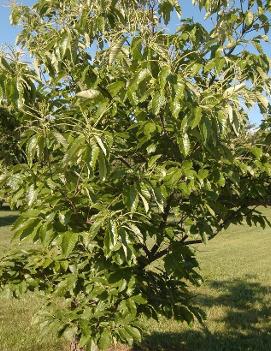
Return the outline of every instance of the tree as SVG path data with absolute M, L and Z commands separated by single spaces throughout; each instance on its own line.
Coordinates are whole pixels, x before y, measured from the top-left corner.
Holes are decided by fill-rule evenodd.
M 15 296 L 27 291 L 42 290 L 48 298 L 48 305 L 52 307 L 55 296 L 63 302 L 54 307 L 54 313 L 44 313 L 46 324 L 72 340 L 71 349 L 105 349 L 117 340 L 130 345 L 141 337 L 140 315 L 156 318 L 161 315 L 190 323 L 202 316 L 191 300 L 190 287 L 201 282 L 193 244 L 210 240 L 231 224 L 246 221 L 251 225 L 265 226 L 268 221 L 257 209 L 257 205 L 266 204 L 270 191 L 270 150 L 263 135 L 270 133 L 270 117 L 264 122 L 259 138 L 252 138 L 247 129 L 248 122 L 247 107 L 258 104 L 263 114 L 269 117 L 270 61 L 261 44 L 268 40 L 270 1 L 214 1 L 206 0 L 194 1 L 212 20 L 212 29 L 190 19 L 183 19 L 173 34 L 168 29 L 172 12 L 182 13 L 177 0 L 83 0 L 79 2 L 72 0 L 39 0 L 33 7 L 13 6 L 11 22 L 23 26 L 16 42 L 30 54 L 31 62 L 12 62 L 2 55 L 1 73 L 7 77 L 1 84 L 2 104 L 24 119 L 21 142 L 27 161 L 9 168 L 1 177 L 2 190 L 12 206 L 20 209 L 20 215 L 14 227 L 15 236 L 21 240 L 29 239 L 38 244 L 33 249 L 8 254 L 0 262 L 0 284 Z M 11 70 L 12 64 L 20 69 Z

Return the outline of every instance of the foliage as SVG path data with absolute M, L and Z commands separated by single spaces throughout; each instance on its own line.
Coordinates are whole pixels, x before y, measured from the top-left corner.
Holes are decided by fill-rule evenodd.
M 173 0 L 142 0 L 118 1 L 114 0 L 52 1 L 39 0 L 33 7 L 14 6 L 11 16 L 12 23 L 24 26 L 16 41 L 33 57 L 30 64 L 1 57 L 1 74 L 6 77 L 1 85 L 1 102 L 23 120 L 22 148 L 26 155 L 26 162 L 9 168 L 1 177 L 2 191 L 12 205 L 22 211 L 14 227 L 16 239 L 29 239 L 37 243 L 35 249 L 8 255 L 1 260 L 0 283 L 16 296 L 28 290 L 43 290 L 50 300 L 56 296 L 63 300 L 61 308 L 45 317 L 46 323 L 88 350 L 105 349 L 116 341 L 132 344 L 141 337 L 140 315 L 156 318 L 161 315 L 190 323 L 201 315 L 191 301 L 189 287 L 201 281 L 192 244 L 210 240 L 232 223 L 240 223 L 245 219 L 249 225 L 265 226 L 268 221 L 255 207 L 265 204 L 270 193 L 270 151 L 264 138 L 252 138 L 246 128 L 248 124 L 247 108 L 256 103 L 267 118 L 261 133 L 268 134 L 270 81 L 269 75 L 270 59 L 263 51 L 262 42 L 267 40 L 269 1 L 197 1 L 197 6 L 206 9 L 214 24 L 210 31 L 191 19 L 183 19 L 174 33 L 167 31 L 172 10 L 182 14 L 178 2 Z M 19 67 L 14 74 L 13 66 Z
M 16 101 L 19 95 L 24 94 L 23 85 L 24 84 L 29 87 L 26 76 L 22 76 L 22 81 L 20 82 L 14 74 L 15 71 L 22 72 L 26 65 L 18 61 L 20 54 L 11 50 L 4 52 L 0 52 L 0 65 L 1 69 L 0 76 L 0 94 L 1 98 L 0 107 L 0 159 L 3 165 L 7 165 L 14 164 L 26 161 L 24 157 L 23 151 L 20 147 L 20 127 L 24 120 L 24 116 L 23 113 L 14 108 L 10 103 L 11 100 Z
M 198 304 L 208 313 L 208 318 L 204 323 L 204 327 L 196 323 L 191 327 L 174 320 L 160 318 L 158 322 L 154 320 L 144 320 L 144 337 L 142 346 L 135 349 L 153 351 L 161 349 L 167 351 L 178 351 L 185 346 L 188 350 L 207 351 L 219 351 L 224 348 L 234 351 L 250 348 L 259 351 L 265 351 L 271 348 L 270 330 L 271 320 L 266 317 L 270 315 L 271 290 L 271 273 L 269 269 L 271 262 L 270 252 L 271 242 L 271 228 L 269 227 L 263 230 L 259 227 L 250 228 L 246 225 L 232 226 L 215 240 L 210 241 L 206 247 L 203 243 L 197 247 L 197 258 L 200 263 L 205 282 L 193 292 L 196 296 L 193 303 Z M 42 307 L 44 303 L 44 298 L 39 298 L 39 292 L 24 294 L 19 300 L 0 295 L 0 302 L 1 324 L 0 333 L 1 351 L 62 351 L 67 350 L 67 342 L 63 340 L 56 341 L 56 334 L 54 330 L 49 334 L 42 335 L 39 330 L 39 325 L 33 317 Z M 11 224 L 14 220 L 14 212 L 0 211 L 0 255 L 3 255 L 10 246 L 11 233 L 6 225 Z M 267 208 L 259 208 L 270 220 L 271 216 L 271 207 Z M 130 347 L 121 346 L 117 350 L 129 351 Z M 24 242 L 19 244 L 25 246 Z

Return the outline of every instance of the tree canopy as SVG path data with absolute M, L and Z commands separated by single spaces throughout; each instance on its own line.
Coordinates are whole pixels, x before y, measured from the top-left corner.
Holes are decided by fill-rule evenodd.
M 193 2 L 212 19 L 212 29 L 189 18 L 182 18 L 181 5 L 177 0 L 39 0 L 31 7 L 17 5 L 12 8 L 11 22 L 23 26 L 16 43 L 30 56 L 29 62 L 19 55 L 0 54 L 0 108 L 20 123 L 20 148 L 25 157 L 16 165 L 6 165 L 1 176 L 2 194 L 13 207 L 20 209 L 20 215 L 14 227 L 15 237 L 21 240 L 29 239 L 37 244 L 31 249 L 9 254 L 0 260 L 0 286 L 17 296 L 27 291 L 42 290 L 48 298 L 47 312 L 52 307 L 55 313 L 43 313 L 44 323 L 86 350 L 105 349 L 116 341 L 131 344 L 142 335 L 141 315 L 156 319 L 161 315 L 190 323 L 196 318 L 201 319 L 202 315 L 191 300 L 190 287 L 202 282 L 192 244 L 209 241 L 231 224 L 245 221 L 250 225 L 267 225 L 269 221 L 257 210 L 257 206 L 268 204 L 271 195 L 270 178 L 270 58 L 261 45 L 268 40 L 271 2 L 259 0 L 201 0 Z M 259 130 L 253 133 L 248 130 L 248 107 L 258 104 L 263 116 L 263 122 Z M 174 11 L 181 17 L 175 32 L 169 30 L 170 17 Z M 56 297 L 63 301 L 60 307 L 54 303 Z

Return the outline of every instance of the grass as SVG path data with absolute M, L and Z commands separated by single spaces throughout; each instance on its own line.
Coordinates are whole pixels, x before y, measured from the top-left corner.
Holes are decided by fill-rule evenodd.
M 34 314 L 39 311 L 42 305 L 42 299 L 32 294 L 26 296 L 20 300 L 12 299 L 5 297 L 0 297 L 0 351 L 65 351 L 68 349 L 63 346 L 63 342 L 59 341 L 53 334 L 45 340 L 40 337 L 41 334 L 38 326 L 32 323 Z M 4 254 L 11 246 L 10 240 L 11 236 L 10 226 L 16 218 L 16 213 L 9 211 L 0 211 L 0 255 Z
M 197 295 L 196 303 L 204 309 L 207 315 L 205 328 L 199 325 L 188 327 L 175 321 L 162 320 L 158 322 L 148 321 L 148 334 L 143 341 L 140 350 L 168 351 L 271 351 L 271 229 L 251 228 L 245 226 L 233 226 L 206 246 L 200 244 L 197 248 L 205 283 L 195 291 Z M 44 341 L 40 340 L 38 327 L 31 323 L 32 317 L 42 304 L 42 300 L 33 295 L 17 301 L 6 298 L 0 298 L 0 351 L 64 351 L 66 347 L 53 336 Z M 3 210 L 0 214 L 0 255 L 9 248 L 10 231 L 9 226 L 14 219 L 14 213 Z M 271 209 L 263 209 L 267 216 L 271 219 Z

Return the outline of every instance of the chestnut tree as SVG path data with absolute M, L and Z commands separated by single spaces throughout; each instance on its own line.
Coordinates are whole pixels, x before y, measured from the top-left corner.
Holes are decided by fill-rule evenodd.
M 1 175 L 1 192 L 13 208 L 19 208 L 20 214 L 14 226 L 15 237 L 20 240 L 29 240 L 35 243 L 30 249 L 8 253 L 0 262 L 0 286 L 16 297 L 27 291 L 43 291 L 48 300 L 48 305 L 43 314 L 43 325 L 71 339 L 71 350 L 102 350 L 117 342 L 129 344 L 140 340 L 142 333 L 141 316 L 156 318 L 163 316 L 190 323 L 202 316 L 191 300 L 190 287 L 201 282 L 193 244 L 206 243 L 231 224 L 245 221 L 250 225 L 266 225 L 269 221 L 256 208 L 270 202 L 270 66 L 270 58 L 266 52 L 269 31 L 271 4 L 270 0 L 193 0 L 205 15 L 207 22 L 200 23 L 182 16 L 182 1 L 166 0 L 38 0 L 32 7 L 13 5 L 10 21 L 23 27 L 16 40 L 21 52 L 13 56 L 2 53 L 0 59 L 0 108 L 20 119 L 20 149 L 24 156 L 21 162 L 4 168 Z M 248 129 L 248 109 L 255 104 L 259 106 L 264 120 L 261 130 L 252 134 Z M 175 31 L 170 24 L 172 14 L 180 16 Z M 54 301 L 58 301 L 52 314 L 48 312 Z

